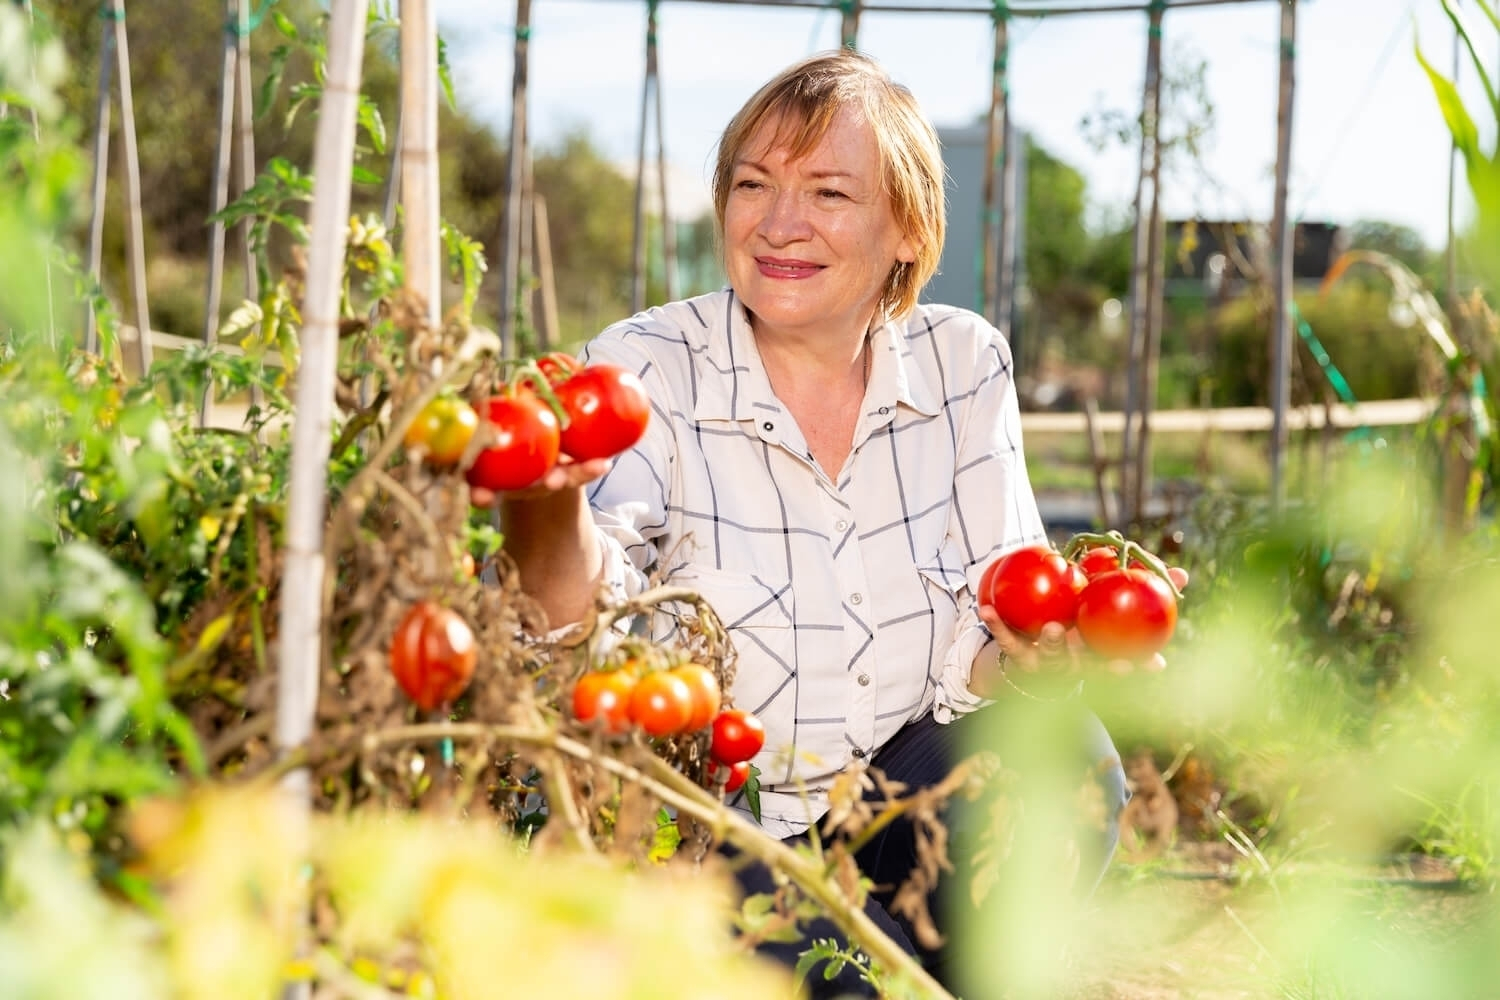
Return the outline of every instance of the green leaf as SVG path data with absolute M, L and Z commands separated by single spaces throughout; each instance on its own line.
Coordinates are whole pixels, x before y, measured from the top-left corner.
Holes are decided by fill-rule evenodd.
M 1465 107 L 1457 89 L 1451 80 L 1444 76 L 1427 61 L 1418 45 L 1416 55 L 1432 86 L 1440 108 L 1455 145 L 1463 155 L 1467 164 L 1482 159 L 1483 155 L 1479 145 L 1479 134 L 1476 124 Z

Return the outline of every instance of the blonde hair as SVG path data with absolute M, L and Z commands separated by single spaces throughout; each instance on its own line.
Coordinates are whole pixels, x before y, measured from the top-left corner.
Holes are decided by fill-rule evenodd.
M 787 68 L 760 88 L 729 122 L 719 140 L 712 189 L 718 235 L 722 241 L 732 173 L 745 148 L 768 122 L 777 122 L 776 146 L 787 149 L 794 159 L 808 154 L 829 131 L 840 112 L 852 107 L 872 127 L 880 159 L 883 189 L 890 199 L 897 225 L 916 253 L 913 263 L 895 262 L 879 305 L 888 318 L 905 317 L 915 306 L 922 288 L 937 270 L 946 231 L 944 168 L 938 136 L 908 88 L 895 82 L 875 60 L 848 48 L 814 55 Z

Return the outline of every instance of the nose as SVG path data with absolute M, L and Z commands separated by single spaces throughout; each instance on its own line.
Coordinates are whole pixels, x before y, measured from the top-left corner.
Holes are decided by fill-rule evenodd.
M 810 229 L 803 206 L 796 191 L 783 188 L 775 192 L 774 197 L 769 199 L 759 227 L 760 235 L 773 245 L 783 245 L 806 237 Z

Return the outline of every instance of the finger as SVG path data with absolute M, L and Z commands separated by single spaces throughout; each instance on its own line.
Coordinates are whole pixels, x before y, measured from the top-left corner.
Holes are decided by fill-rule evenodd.
M 1067 629 L 1059 622 L 1049 622 L 1044 625 L 1036 641 L 1037 649 L 1042 656 L 1055 656 L 1067 651 Z
M 1165 658 L 1159 652 L 1151 656 L 1142 666 L 1145 671 L 1153 673 L 1157 673 L 1165 670 L 1167 665 Z
M 493 506 L 498 495 L 493 491 L 481 487 L 471 486 L 470 491 L 470 502 L 473 507 L 486 508 Z
M 1184 589 L 1187 585 L 1189 580 L 1189 572 L 1180 566 L 1169 566 L 1167 570 L 1168 577 L 1176 589 L 1180 591 Z

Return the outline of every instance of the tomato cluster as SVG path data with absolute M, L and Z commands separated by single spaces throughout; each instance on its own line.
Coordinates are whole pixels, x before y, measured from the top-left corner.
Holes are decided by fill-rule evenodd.
M 615 735 L 637 728 L 650 737 L 670 737 L 710 729 L 708 777 L 718 781 L 720 768 L 728 768 L 724 776 L 726 793 L 742 787 L 751 770 L 749 762 L 764 746 L 765 730 L 759 719 L 750 711 L 722 707 L 722 692 L 714 672 L 702 664 L 686 661 L 664 666 L 649 667 L 632 658 L 619 665 L 589 670 L 575 682 L 571 695 L 572 714 L 579 721 Z
M 579 365 L 571 356 L 556 351 L 539 358 L 486 402 L 485 421 L 489 431 L 488 441 L 465 473 L 470 485 L 496 492 L 526 488 L 541 479 L 564 455 L 576 461 L 613 457 L 629 449 L 642 437 L 649 421 L 650 402 L 641 379 L 625 368 L 608 364 Z
M 1112 659 L 1145 660 L 1160 651 L 1172 637 L 1177 623 L 1179 587 L 1186 582 L 1186 574 L 1176 567 L 1169 568 L 1140 546 L 1113 533 L 1109 536 L 1077 535 L 1060 551 L 1045 545 L 1023 547 L 1002 555 L 985 568 L 978 590 L 979 603 L 992 605 L 1006 626 L 1024 637 L 1035 639 L 1048 621 L 1075 629 L 1091 651 Z
M 390 668 L 398 684 L 410 699 L 428 713 L 457 699 L 470 683 L 477 661 L 477 644 L 470 626 L 457 612 L 430 601 L 420 601 L 409 609 L 395 631 L 390 652 Z

